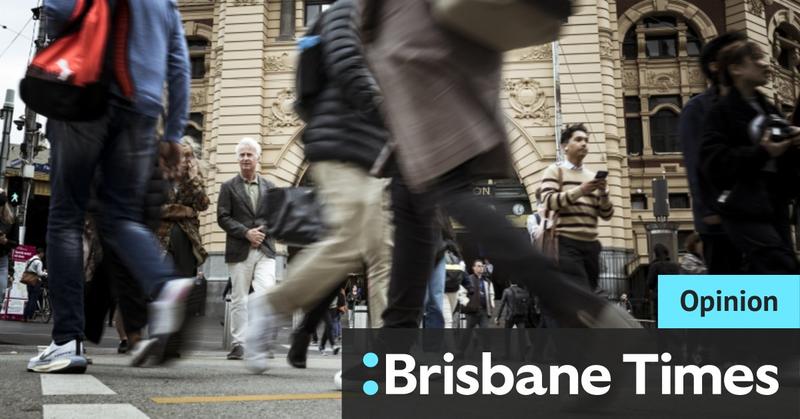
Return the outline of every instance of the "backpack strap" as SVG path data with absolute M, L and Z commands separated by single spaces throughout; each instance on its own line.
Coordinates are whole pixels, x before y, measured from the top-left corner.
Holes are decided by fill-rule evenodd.
M 31 265 L 36 258 L 37 257 L 32 257 L 26 264 L 26 265 L 23 272 L 27 272 L 34 273 L 36 272 L 29 271 L 29 269 Z

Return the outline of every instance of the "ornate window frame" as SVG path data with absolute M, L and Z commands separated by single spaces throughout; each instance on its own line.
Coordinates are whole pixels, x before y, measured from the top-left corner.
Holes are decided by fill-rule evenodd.
M 705 90 L 706 86 L 699 64 L 699 56 L 688 56 L 687 45 L 688 28 L 691 27 L 703 44 L 717 36 L 716 27 L 709 17 L 697 6 L 682 0 L 659 1 L 645 0 L 632 6 L 621 15 L 618 21 L 619 41 L 621 47 L 629 30 L 636 27 L 637 55 L 635 60 L 622 60 L 622 97 L 635 96 L 640 97 L 641 105 L 640 111 L 642 130 L 642 156 L 673 155 L 678 153 L 668 152 L 655 153 L 652 146 L 650 118 L 666 107 L 680 115 L 680 109 L 672 105 L 660 105 L 650 110 L 649 98 L 653 96 L 668 95 L 679 95 L 683 106 L 692 96 Z M 646 33 L 677 32 L 678 38 L 676 57 L 648 57 L 646 53 Z M 638 23 L 651 16 L 675 16 L 677 29 L 667 28 L 663 29 L 645 28 Z M 620 110 L 622 118 L 632 118 L 624 110 Z

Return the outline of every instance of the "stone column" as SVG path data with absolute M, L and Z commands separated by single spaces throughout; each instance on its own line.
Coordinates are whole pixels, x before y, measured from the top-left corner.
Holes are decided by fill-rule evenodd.
M 765 4 L 763 0 L 725 0 L 726 12 L 726 31 L 739 31 L 745 33 L 748 39 L 754 41 L 760 45 L 765 53 L 771 55 L 772 51 L 767 31 L 768 24 L 765 17 Z M 768 96 L 772 96 L 773 84 L 771 81 L 767 88 Z

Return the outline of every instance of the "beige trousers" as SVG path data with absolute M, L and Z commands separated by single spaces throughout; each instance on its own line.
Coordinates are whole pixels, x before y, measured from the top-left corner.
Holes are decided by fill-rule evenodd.
M 371 176 L 363 169 L 353 164 L 338 162 L 320 162 L 310 164 L 311 175 L 317 189 L 317 197 L 323 205 L 323 216 L 329 232 L 326 238 L 302 250 L 289 264 L 287 279 L 275 287 L 269 288 L 267 295 L 270 305 L 280 312 L 287 314 L 299 309 L 308 311 L 330 294 L 332 290 L 341 285 L 350 273 L 359 272 L 366 266 L 370 327 L 377 328 L 383 325 L 381 315 L 387 304 L 388 285 L 391 268 L 393 233 L 391 222 L 387 179 L 378 179 Z
M 276 264 L 274 259 L 266 256 L 259 249 L 250 249 L 246 260 L 238 263 L 228 264 L 228 267 L 232 285 L 231 296 L 231 332 L 233 345 L 244 345 L 246 325 L 248 320 L 247 303 L 249 290 L 252 284 L 255 294 L 263 293 L 276 284 Z

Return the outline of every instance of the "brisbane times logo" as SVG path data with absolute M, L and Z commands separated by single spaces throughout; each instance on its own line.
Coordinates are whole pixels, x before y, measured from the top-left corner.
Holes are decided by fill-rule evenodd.
M 402 353 L 388 353 L 383 356 L 383 366 L 379 356 L 374 351 L 363 354 L 361 362 L 371 378 L 361 382 L 361 391 L 368 396 L 382 395 L 391 396 L 414 395 L 452 395 L 469 396 L 474 395 L 503 396 L 508 395 L 529 396 L 572 395 L 602 396 L 608 394 L 612 386 L 612 371 L 605 366 L 597 364 L 577 366 L 567 364 L 557 365 L 522 364 L 512 366 L 494 363 L 491 352 L 482 352 L 478 362 L 455 365 L 453 353 L 447 352 L 442 355 L 442 362 L 431 365 L 419 364 L 413 355 Z M 717 395 L 746 396 L 751 394 L 763 396 L 775 395 L 779 390 L 778 369 L 776 365 L 762 365 L 755 367 L 727 363 L 723 365 L 685 365 L 674 363 L 670 352 L 658 353 L 623 353 L 618 359 L 634 380 L 629 388 L 632 394 L 689 395 Z

